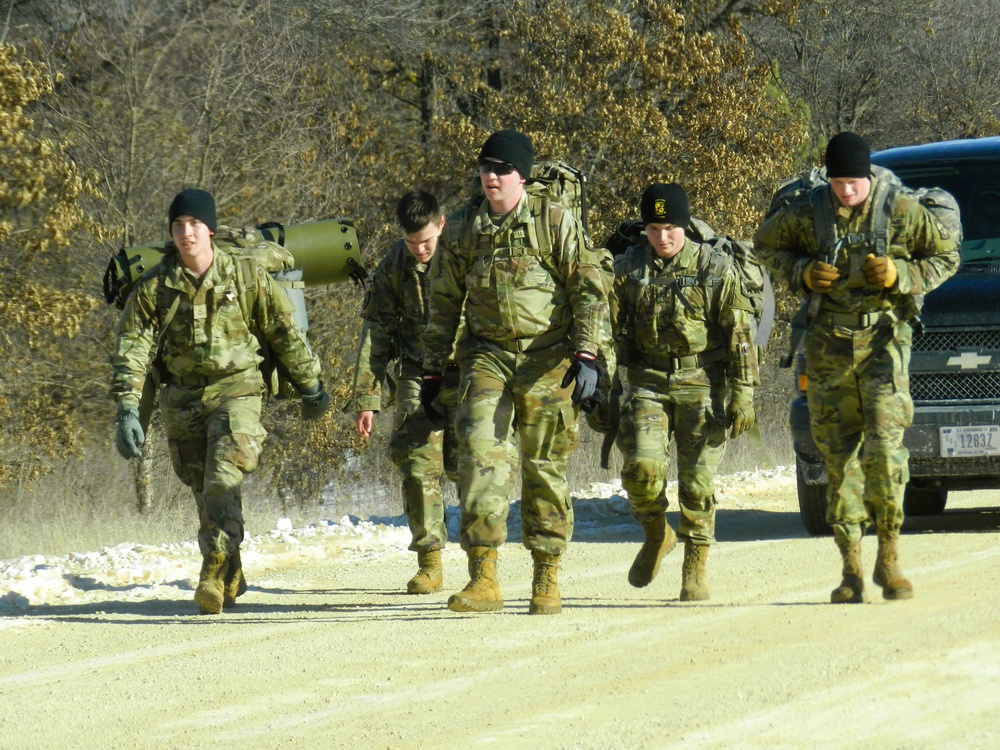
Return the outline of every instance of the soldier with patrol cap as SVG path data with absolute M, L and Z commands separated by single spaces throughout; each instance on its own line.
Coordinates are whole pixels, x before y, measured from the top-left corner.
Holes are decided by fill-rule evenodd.
M 933 290 L 958 270 L 960 236 L 943 225 L 909 193 L 899 190 L 888 211 L 884 251 L 879 253 L 875 220 L 891 176 L 873 174 L 868 143 L 854 132 L 842 132 L 830 139 L 825 154 L 828 183 L 794 199 L 768 217 L 758 229 L 755 242 L 757 256 L 770 270 L 776 282 L 816 300 L 818 309 L 810 316 L 804 338 L 805 366 L 811 433 L 824 458 L 828 478 L 827 517 L 842 557 L 842 582 L 831 592 L 832 603 L 859 603 L 864 601 L 861 541 L 864 531 L 874 523 L 878 539 L 878 550 L 873 578 L 886 600 L 909 599 L 914 591 L 898 564 L 898 538 L 903 519 L 902 497 L 910 473 L 903 436 L 914 415 L 908 380 L 912 335 L 910 321 L 913 297 Z M 820 237 L 832 237 L 832 243 L 821 242 Z
M 642 242 L 629 248 L 615 259 L 614 331 L 619 366 L 625 385 L 617 442 L 624 459 L 621 474 L 633 514 L 645 531 L 645 540 L 627 576 L 632 586 L 645 587 L 656 577 L 663 556 L 674 548 L 678 536 L 685 542 L 680 601 L 709 599 L 706 565 L 709 547 L 714 543 L 716 501 L 714 487 L 715 474 L 726 447 L 726 431 L 733 439 L 755 424 L 754 389 L 760 381 L 752 333 L 753 304 L 746 296 L 731 255 L 688 238 L 685 230 L 691 219 L 688 197 L 681 184 L 651 184 L 641 196 L 640 213 L 645 230 Z M 667 458 L 671 434 L 676 442 L 680 520 L 676 535 L 665 519 Z
M 320 363 L 294 322 L 292 303 L 264 268 L 250 258 L 231 254 L 212 240 L 217 228 L 215 201 L 209 192 L 189 188 L 178 193 L 169 207 L 168 220 L 173 241 L 163 259 L 139 279 L 126 302 L 117 330 L 112 392 L 118 403 L 116 446 L 125 459 L 139 458 L 145 438 L 138 408 L 151 354 L 163 377 L 159 401 L 174 471 L 195 495 L 200 524 L 198 539 L 203 561 L 194 600 L 203 613 L 218 614 L 246 590 L 239 549 L 244 536 L 241 487 L 243 477 L 256 469 L 266 433 L 260 420 L 264 382 L 258 367 L 260 361 L 258 333 L 264 338 L 300 390 L 304 419 L 319 419 L 331 401 L 320 380 Z
M 449 598 L 448 608 L 461 612 L 492 612 L 504 607 L 497 574 L 497 550 L 505 541 L 510 487 L 515 484 L 508 446 L 516 428 L 520 446 L 523 544 L 531 550 L 534 566 L 530 614 L 554 614 L 562 611 L 556 571 L 573 532 L 573 512 L 566 477 L 567 459 L 578 443 L 580 405 L 593 397 L 600 378 L 595 363 L 608 313 L 608 298 L 602 278 L 600 255 L 589 245 L 581 225 L 571 212 L 524 189 L 535 159 L 532 140 L 516 130 L 501 130 L 488 137 L 479 154 L 480 183 L 486 199 L 449 216 L 436 258 L 429 321 L 423 336 L 424 372 L 420 400 L 431 411 L 464 313 L 471 336 L 461 362 L 459 431 L 459 494 L 461 506 L 461 544 L 469 556 L 469 585 Z

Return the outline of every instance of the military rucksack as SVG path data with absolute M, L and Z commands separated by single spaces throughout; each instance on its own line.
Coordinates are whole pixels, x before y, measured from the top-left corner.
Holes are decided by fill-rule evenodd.
M 265 238 L 257 228 L 234 228 L 219 226 L 212 241 L 235 258 L 237 270 L 236 279 L 238 301 L 248 327 L 257 339 L 262 360 L 259 365 L 267 393 L 277 399 L 293 398 L 299 392 L 286 369 L 273 353 L 263 333 L 258 329 L 253 312 L 254 298 L 258 291 L 254 265 L 262 266 L 286 293 L 293 306 L 295 324 L 305 337 L 309 327 L 305 304 L 301 269 L 294 269 L 294 261 L 290 252 L 282 246 Z M 169 291 L 160 283 L 158 292 L 161 296 L 158 302 L 159 309 L 168 310 L 159 329 L 165 330 L 177 307 L 165 298 Z M 156 361 L 160 354 L 158 346 Z
M 775 308 L 774 294 L 769 275 L 757 259 L 750 244 L 725 235 L 720 235 L 707 223 L 693 216 L 685 230 L 686 236 L 696 243 L 706 245 L 722 254 L 731 258 L 740 280 L 743 295 L 751 302 L 755 326 L 754 343 L 761 347 L 766 346 L 774 322 Z M 632 246 L 641 244 L 644 238 L 644 224 L 640 219 L 621 223 L 605 244 L 614 255 L 619 255 Z M 715 264 L 699 282 L 709 287 L 721 283 L 721 266 Z M 633 289 L 633 280 L 630 274 L 628 289 Z
M 953 196 L 945 190 L 936 187 L 913 189 L 904 185 L 894 172 L 873 163 L 870 170 L 877 181 L 871 199 L 871 231 L 842 237 L 837 236 L 832 204 L 825 189 L 829 184 L 825 168 L 814 167 L 785 181 L 776 189 L 765 217 L 769 218 L 793 202 L 809 200 L 813 211 L 815 235 L 820 260 L 834 264 L 840 243 L 851 245 L 867 244 L 875 256 L 884 257 L 888 249 L 888 224 L 900 195 L 910 195 L 929 211 L 944 231 L 961 242 L 962 230 L 959 205 Z M 800 311 L 793 319 L 788 351 L 779 362 L 781 368 L 790 368 L 803 339 L 807 322 L 818 310 L 820 303 L 819 295 L 813 294 L 803 302 Z M 923 304 L 923 295 L 906 295 L 903 301 L 902 317 L 915 322 L 915 326 L 919 329 L 919 317 Z
M 962 230 L 959 206 L 954 197 L 946 191 L 936 187 L 913 189 L 908 187 L 889 169 L 873 164 L 870 169 L 877 182 L 876 191 L 871 199 L 873 214 L 870 233 L 854 235 L 846 239 L 850 242 L 869 242 L 875 255 L 884 256 L 887 250 L 889 218 L 892 214 L 898 197 L 903 194 L 910 195 L 929 211 L 948 233 L 961 240 Z M 794 201 L 809 199 L 814 211 L 817 243 L 821 256 L 828 255 L 839 240 L 834 234 L 835 226 L 830 203 L 822 189 L 830 184 L 824 168 L 812 168 L 785 181 L 775 190 L 765 220 Z

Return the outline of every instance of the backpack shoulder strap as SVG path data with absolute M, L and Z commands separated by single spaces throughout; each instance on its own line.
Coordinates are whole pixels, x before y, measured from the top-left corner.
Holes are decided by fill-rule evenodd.
M 809 199 L 813 214 L 815 235 L 821 258 L 831 253 L 837 241 L 836 228 L 828 192 L 822 185 L 811 190 L 809 194 Z
M 253 298 L 259 293 L 255 275 L 255 263 L 249 256 L 232 254 L 237 267 L 236 281 L 237 289 L 237 295 L 244 320 L 251 331 L 259 338 L 261 337 L 256 324 L 256 319 L 253 313 Z
M 894 210 L 896 202 L 901 191 L 901 186 L 892 184 L 887 181 L 880 181 L 872 201 L 872 216 L 871 223 L 873 239 L 874 253 L 877 257 L 883 257 L 887 254 L 888 242 L 888 230 L 889 220 Z

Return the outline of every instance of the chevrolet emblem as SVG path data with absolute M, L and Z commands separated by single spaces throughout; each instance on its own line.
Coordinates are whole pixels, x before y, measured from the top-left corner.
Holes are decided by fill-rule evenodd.
M 980 365 L 985 366 L 991 362 L 991 356 L 983 355 L 979 355 L 975 352 L 962 352 L 957 356 L 953 356 L 948 359 L 946 363 L 947 366 L 956 366 L 963 370 L 973 369 L 977 369 Z

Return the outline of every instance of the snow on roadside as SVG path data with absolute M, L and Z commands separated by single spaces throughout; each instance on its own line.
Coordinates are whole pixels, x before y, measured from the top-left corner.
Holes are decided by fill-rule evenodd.
M 157 546 L 123 543 L 97 552 L 75 553 L 60 557 L 31 555 L 0 561 L 0 615 L 19 615 L 36 606 L 76 604 L 111 599 L 131 601 L 158 598 L 164 587 L 194 591 L 201 560 L 196 542 L 190 541 Z M 246 539 L 241 552 L 244 564 L 257 569 L 279 567 L 312 560 L 342 557 L 365 560 L 391 554 L 406 554 L 410 538 L 404 515 L 363 519 L 344 515 L 339 521 L 323 521 L 296 530 L 288 518 L 278 518 L 272 531 Z M 634 528 L 626 495 L 618 482 L 596 483 L 573 494 L 577 534 L 596 538 L 610 527 Z M 772 490 L 775 484 L 794 481 L 794 474 L 787 467 L 718 477 L 718 495 L 722 506 L 743 507 L 757 495 Z M 448 508 L 449 537 L 458 539 L 458 509 Z M 513 531 L 520 528 L 520 503 L 513 503 L 507 523 Z M 667 490 L 672 509 L 676 509 L 676 488 L 671 481 Z

